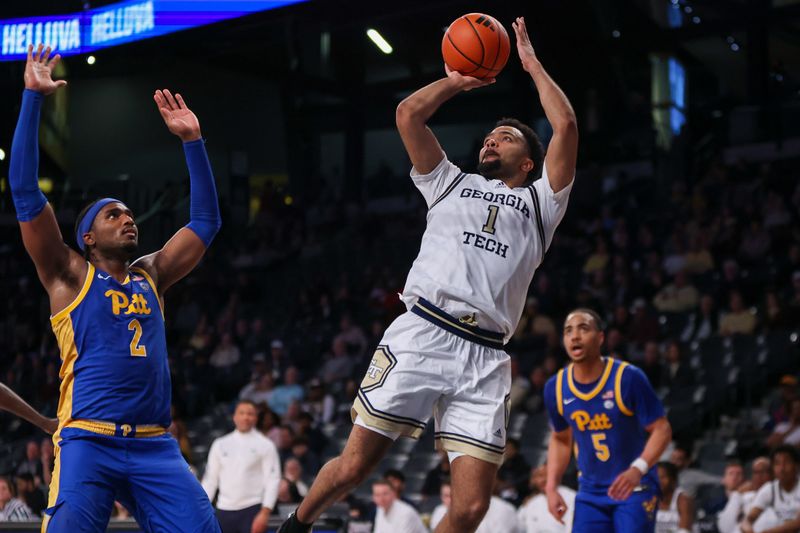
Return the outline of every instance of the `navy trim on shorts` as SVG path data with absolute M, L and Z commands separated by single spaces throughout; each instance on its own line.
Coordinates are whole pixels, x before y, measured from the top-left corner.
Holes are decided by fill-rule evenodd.
M 426 423 L 412 418 L 395 415 L 381 411 L 375 408 L 368 399 L 365 393 L 359 388 L 357 394 L 363 405 L 370 415 L 393 423 L 406 425 L 421 429 L 425 429 Z
M 419 298 L 416 304 L 411 308 L 411 312 L 421 317 L 435 325 L 461 338 L 490 348 L 503 349 L 503 334 L 483 329 L 460 321 L 423 298 Z
M 435 439 L 445 439 L 463 443 L 480 448 L 493 453 L 503 454 L 505 450 L 505 446 L 499 446 L 484 442 L 467 436 L 446 432 L 435 432 Z

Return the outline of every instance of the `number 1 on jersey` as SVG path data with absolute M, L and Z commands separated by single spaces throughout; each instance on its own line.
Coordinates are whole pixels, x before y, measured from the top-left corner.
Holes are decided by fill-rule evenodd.
M 130 353 L 132 357 L 147 357 L 147 352 L 145 345 L 139 345 L 142 335 L 143 329 L 138 319 L 133 319 L 128 325 L 128 330 L 134 332 L 133 337 L 130 343 Z
M 488 218 L 485 224 L 481 230 L 490 234 L 495 234 L 495 224 L 499 209 L 499 206 L 495 205 L 488 206 L 489 213 Z

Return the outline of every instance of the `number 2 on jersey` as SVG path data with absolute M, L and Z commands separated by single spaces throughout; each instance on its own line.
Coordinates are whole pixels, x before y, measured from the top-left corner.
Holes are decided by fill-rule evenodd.
M 608 445 L 605 443 L 606 435 L 605 433 L 593 433 L 591 436 L 592 440 L 595 450 L 595 455 L 600 461 L 605 462 L 610 458 L 610 451 Z
M 138 319 L 132 319 L 128 325 L 128 330 L 134 332 L 133 337 L 130 343 L 130 353 L 132 357 L 147 357 L 147 351 L 145 346 L 139 344 L 143 333 L 143 329 Z
M 485 224 L 481 230 L 490 234 L 495 234 L 495 224 L 499 210 L 499 206 L 495 205 L 488 206 L 489 213 L 488 218 Z

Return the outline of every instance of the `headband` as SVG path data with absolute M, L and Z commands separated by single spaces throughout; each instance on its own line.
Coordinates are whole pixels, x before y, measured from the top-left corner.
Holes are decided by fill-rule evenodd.
M 124 203 L 114 198 L 103 198 L 96 201 L 87 211 L 83 217 L 78 222 L 76 233 L 76 240 L 79 248 L 83 251 L 85 251 L 85 244 L 82 238 L 84 234 L 89 232 L 97 215 L 102 208 L 110 203 L 118 202 L 119 203 Z

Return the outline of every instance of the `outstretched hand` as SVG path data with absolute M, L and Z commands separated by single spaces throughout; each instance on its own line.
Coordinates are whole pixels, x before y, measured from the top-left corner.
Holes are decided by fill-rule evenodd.
M 463 90 L 466 91 L 485 86 L 495 83 L 495 78 L 491 78 L 481 79 L 463 75 L 457 71 L 452 70 L 445 62 L 445 72 L 450 79 L 456 81 Z
M 34 54 L 34 49 L 33 45 L 29 45 L 24 75 L 25 88 L 47 95 L 51 94 L 59 88 L 67 85 L 66 80 L 52 80 L 52 73 L 55 67 L 59 62 L 61 58 L 60 54 L 57 54 L 50 60 L 51 47 L 43 48 L 43 44 L 39 44 Z
M 517 51 L 524 70 L 529 71 L 538 60 L 528 34 L 525 22 L 524 17 L 518 17 L 512 24 L 516 38 Z
M 199 122 L 196 116 L 186 105 L 181 95 L 177 93 L 174 95 L 167 89 L 155 91 L 154 98 L 162 117 L 170 132 L 177 136 L 184 142 L 188 142 L 200 139 L 201 135 Z

